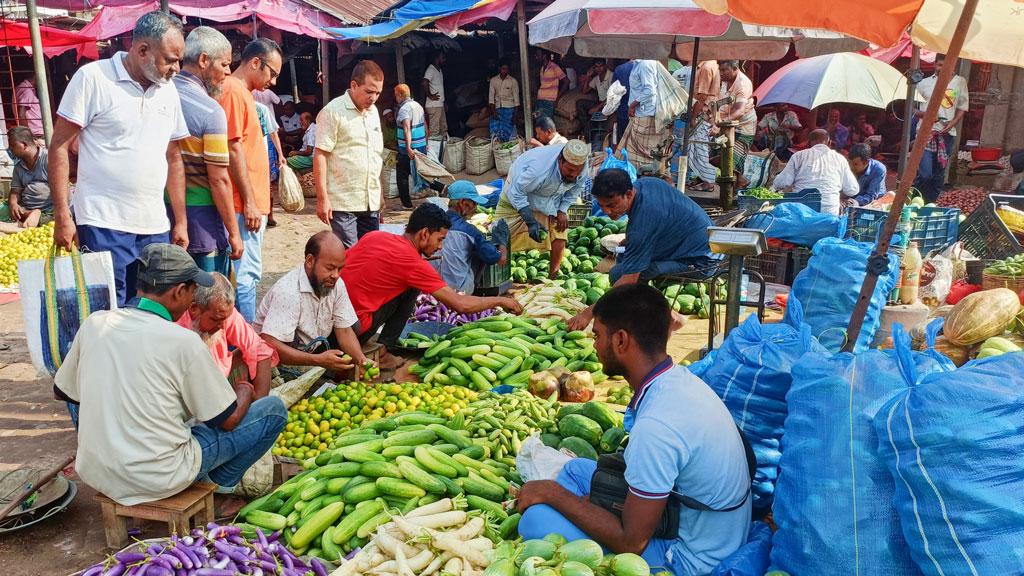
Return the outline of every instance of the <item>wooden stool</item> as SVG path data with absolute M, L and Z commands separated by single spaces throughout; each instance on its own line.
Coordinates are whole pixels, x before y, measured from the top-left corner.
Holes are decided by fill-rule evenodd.
M 132 518 L 167 522 L 169 534 L 177 533 L 183 535 L 190 529 L 190 522 L 194 517 L 197 523 L 205 523 L 214 521 L 214 496 L 215 484 L 204 482 L 198 482 L 176 495 L 157 501 L 130 506 L 120 505 L 99 492 L 94 498 L 101 504 L 106 542 L 110 548 L 121 548 L 128 542 L 127 523 L 128 518 Z

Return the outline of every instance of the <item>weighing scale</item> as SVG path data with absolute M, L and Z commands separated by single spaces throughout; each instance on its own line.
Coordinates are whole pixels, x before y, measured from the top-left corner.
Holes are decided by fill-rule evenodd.
M 710 319 L 716 322 L 715 306 L 720 304 L 725 306 L 726 314 L 723 338 L 739 324 L 740 310 L 741 306 L 756 307 L 759 320 L 763 321 L 765 308 L 763 298 L 766 282 L 759 272 L 743 269 L 744 258 L 758 256 L 768 249 L 763 230 L 754 229 L 719 227 L 712 226 L 707 229 L 709 244 L 712 253 L 728 256 L 728 268 L 712 277 L 712 286 L 716 285 L 724 276 L 727 283 L 727 297 L 723 300 L 718 299 L 715 291 L 709 291 L 712 295 Z M 756 301 L 743 300 L 741 292 L 744 273 L 753 282 L 759 285 L 758 294 L 762 296 Z

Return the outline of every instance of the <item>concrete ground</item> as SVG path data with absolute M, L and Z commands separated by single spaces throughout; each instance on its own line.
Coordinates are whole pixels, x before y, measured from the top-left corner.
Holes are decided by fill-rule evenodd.
M 26 342 L 20 301 L 0 305 L 0 475 L 25 467 L 45 470 L 76 450 L 76 435 L 63 404 L 53 399 L 51 378 L 40 378 L 32 367 Z M 66 511 L 23 530 L 0 536 L 0 574 L 7 576 L 35 576 L 44 572 L 59 575 L 72 574 L 104 558 L 113 551 L 106 549 L 99 506 L 94 499 L 95 491 L 78 481 L 79 493 Z M 299 214 L 275 213 L 279 225 L 267 231 L 264 250 L 264 291 L 281 276 L 301 262 L 303 246 L 312 233 L 325 227 L 315 216 L 315 200 L 307 199 L 307 207 Z M 706 344 L 707 323 L 693 317 L 671 341 L 669 349 L 676 361 L 697 360 L 697 351 Z M 147 522 L 141 527 L 140 538 L 166 536 L 166 526 Z M 397 223 L 408 219 L 408 212 L 391 212 L 385 216 L 387 222 Z M 469 178 L 477 182 L 488 182 L 498 176 L 494 172 Z M 70 468 L 69 478 L 79 480 Z M 397 206 L 397 200 L 391 200 L 388 205 Z

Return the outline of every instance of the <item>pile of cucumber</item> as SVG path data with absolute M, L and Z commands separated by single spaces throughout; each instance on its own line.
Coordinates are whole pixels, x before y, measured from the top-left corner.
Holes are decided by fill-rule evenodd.
M 391 515 L 408 511 L 446 497 L 464 497 L 469 508 L 482 511 L 498 527 L 494 532 L 495 537 L 514 537 L 519 515 L 509 516 L 500 504 L 507 499 L 510 482 L 523 483 L 514 469 L 515 461 L 498 439 L 472 438 L 468 431 L 455 428 L 449 419 L 421 413 L 407 413 L 399 416 L 372 421 L 337 438 L 334 448 L 306 461 L 306 470 L 286 482 L 269 494 L 253 501 L 239 512 L 238 520 L 267 531 L 282 531 L 283 542 L 297 555 L 306 554 L 334 561 L 352 550 L 365 544 L 377 526 L 390 521 Z
M 539 436 L 545 445 L 558 449 L 568 450 L 578 457 L 596 460 L 600 454 L 616 452 L 624 443 L 626 435 L 622 422 L 622 415 L 611 409 L 607 404 L 597 401 L 591 401 L 581 404 L 565 404 L 558 411 L 556 415 L 557 422 L 556 431 L 548 431 Z
M 608 378 L 603 373 L 595 351 L 592 338 L 582 331 L 567 332 L 566 323 L 555 318 L 540 320 L 509 315 L 501 315 L 466 324 L 451 331 L 426 350 L 421 360 L 408 370 L 423 382 L 445 385 L 454 384 L 469 387 L 478 391 L 485 391 L 502 384 L 524 388 L 533 372 L 564 365 L 569 371 L 591 371 L 595 385 Z

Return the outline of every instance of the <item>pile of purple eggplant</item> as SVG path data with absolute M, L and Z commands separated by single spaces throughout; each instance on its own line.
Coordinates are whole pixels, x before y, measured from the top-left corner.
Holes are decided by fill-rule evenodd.
M 496 313 L 497 309 L 491 309 L 471 314 L 462 314 L 450 309 L 445 305 L 429 294 L 421 294 L 417 299 L 412 321 L 420 322 L 429 321 L 434 321 L 457 325 L 461 325 L 488 317 Z
M 183 538 L 176 535 L 157 541 L 147 541 L 117 553 L 105 561 L 83 571 L 80 576 L 234 576 L 240 574 L 255 576 L 328 576 L 328 568 L 314 557 L 308 565 L 290 552 L 282 542 L 278 542 L 279 532 L 268 536 L 257 529 L 252 539 L 245 538 L 240 527 L 210 523 L 205 530 L 197 528 Z

